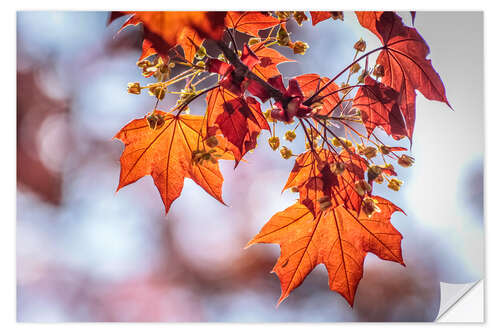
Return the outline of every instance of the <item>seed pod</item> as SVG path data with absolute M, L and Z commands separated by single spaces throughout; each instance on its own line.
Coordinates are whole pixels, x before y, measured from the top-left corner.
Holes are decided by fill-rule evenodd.
M 302 41 L 295 41 L 297 42 L 293 43 L 293 48 L 294 54 L 299 54 L 304 55 L 309 46 L 308 44 Z
M 403 183 L 402 181 L 396 178 L 392 178 L 389 182 L 387 186 L 390 189 L 395 191 L 399 191 L 400 188 Z
M 338 19 L 342 21 L 344 20 L 344 16 L 343 11 L 332 11 L 330 12 L 333 20 L 337 20 Z
M 165 97 L 165 93 L 167 89 L 161 86 L 154 86 L 150 88 L 149 87 L 149 91 L 150 95 L 154 96 L 160 100 L 161 100 Z
M 380 152 L 385 155 L 386 155 L 390 154 L 391 150 L 390 147 L 384 146 L 386 145 L 381 145 L 379 148 Z
M 368 193 L 371 192 L 371 185 L 363 179 L 364 180 L 359 180 L 355 182 L 354 186 L 357 193 L 361 196 L 363 196 Z
M 268 143 L 269 145 L 273 150 L 277 150 L 280 145 L 280 141 L 278 137 L 274 136 L 268 139 Z
M 341 162 L 335 162 L 331 164 L 330 165 L 330 170 L 333 174 L 338 175 L 342 174 L 345 170 L 345 164 Z
M 369 74 L 366 70 L 362 70 L 364 71 L 359 75 L 358 80 L 358 84 L 361 83 L 363 83 L 366 77 L 370 75 Z
M 291 150 L 285 146 L 283 146 L 280 150 L 281 156 L 285 159 L 289 159 L 293 154 Z
M 279 30 L 278 30 L 276 38 L 277 38 L 277 43 L 282 46 L 287 46 L 289 45 L 291 41 L 290 40 L 289 34 L 283 26 L 280 26 Z
M 357 73 L 361 68 L 361 66 L 357 63 L 355 63 L 355 64 L 351 66 L 350 71 L 353 73 Z
M 292 11 L 277 11 L 275 12 L 277 16 L 280 20 L 286 20 L 292 13 Z
M 377 206 L 377 202 L 375 199 L 368 197 L 366 198 L 364 198 L 362 204 L 362 209 L 365 214 L 370 218 L 374 212 L 380 212 L 380 208 Z
M 362 38 L 354 44 L 354 49 L 360 52 L 364 52 L 366 49 L 366 43 Z
M 403 167 L 409 167 L 413 165 L 415 160 L 411 157 L 407 155 L 403 154 L 398 160 L 398 164 L 402 166 Z
M 372 146 L 367 146 L 369 147 L 365 147 L 359 150 L 359 153 L 369 159 L 374 158 L 377 154 L 377 150 L 376 148 Z
M 309 19 L 303 11 L 294 11 L 294 15 L 293 13 L 294 18 L 299 26 L 301 26 L 304 20 L 305 21 Z
M 373 73 L 373 75 L 377 78 L 383 77 L 385 73 L 384 68 L 382 65 L 377 64 L 374 68 Z
M 296 137 L 296 133 L 294 131 L 288 130 L 285 134 L 284 138 L 289 141 L 292 142 Z
M 384 179 L 382 175 L 378 175 L 380 176 L 377 176 L 374 180 L 376 183 L 381 184 L 383 183 Z
M 141 93 L 141 89 L 140 84 L 139 82 L 135 82 L 133 83 L 128 83 L 128 93 L 133 94 L 139 94 Z
M 374 165 L 370 165 L 367 171 L 368 182 L 371 182 L 379 176 L 382 172 L 382 168 L 380 166 Z

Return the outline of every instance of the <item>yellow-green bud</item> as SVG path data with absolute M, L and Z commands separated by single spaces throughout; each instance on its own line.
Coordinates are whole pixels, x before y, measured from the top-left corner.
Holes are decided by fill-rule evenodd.
M 204 46 L 200 45 L 197 50 L 195 54 L 195 58 L 198 59 L 203 59 L 207 54 L 206 50 Z
M 280 26 L 280 27 L 277 33 L 277 43 L 282 46 L 288 46 L 290 43 L 290 39 L 289 34 L 284 27 Z
M 304 20 L 305 21 L 309 19 L 303 11 L 294 11 L 294 15 L 293 13 L 294 18 L 299 26 L 301 26 Z
M 277 11 L 275 12 L 277 16 L 280 20 L 286 20 L 292 13 L 292 11 Z
M 268 139 L 268 143 L 269 145 L 273 150 L 277 150 L 280 145 L 280 141 L 278 137 L 274 136 Z
M 141 93 L 141 89 L 140 84 L 139 82 L 135 82 L 133 83 L 128 83 L 128 90 L 127 88 L 128 93 L 133 94 L 139 94 Z
M 294 54 L 299 54 L 304 55 L 309 46 L 308 44 L 302 41 L 295 41 L 297 42 L 293 43 L 293 50 Z
M 153 96 L 154 96 L 160 100 L 161 100 L 165 97 L 165 93 L 167 89 L 166 87 L 158 86 L 151 86 L 153 87 L 149 88 L 149 94 Z
M 292 142 L 296 137 L 296 133 L 294 131 L 288 130 L 285 134 L 284 138 L 289 141 Z
M 390 189 L 395 191 L 399 191 L 400 188 L 403 183 L 402 181 L 396 178 L 392 178 L 389 182 L 387 186 Z
M 253 37 L 249 39 L 248 44 L 249 45 L 254 45 L 259 43 L 260 42 L 262 41 L 260 40 L 262 39 Z
M 357 63 L 356 63 L 350 67 L 352 68 L 350 69 L 352 73 L 357 73 L 361 68 L 361 66 Z
M 280 150 L 281 156 L 285 159 L 289 159 L 292 155 L 293 157 L 293 154 L 291 150 L 285 146 L 283 146 Z

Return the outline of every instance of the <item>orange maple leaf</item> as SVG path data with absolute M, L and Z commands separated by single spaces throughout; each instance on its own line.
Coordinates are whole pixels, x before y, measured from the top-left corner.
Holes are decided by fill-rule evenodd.
M 121 16 L 129 14 L 133 14 L 123 25 L 120 29 L 121 30 L 130 25 L 134 25 L 143 24 L 144 36 L 144 41 L 146 41 L 146 47 L 143 43 L 143 54 L 141 58 L 146 54 L 152 54 L 156 53 L 161 56 L 166 58 L 169 50 L 181 42 L 181 36 L 184 28 L 189 28 L 196 32 L 199 38 L 206 38 L 219 40 L 224 32 L 224 20 L 226 12 L 179 11 L 181 12 L 169 11 L 160 12 L 150 11 L 142 11 L 138 12 L 112 12 L 109 20 L 110 22 Z
M 321 263 L 325 265 L 328 272 L 330 289 L 338 292 L 353 306 L 356 291 L 359 282 L 363 275 L 363 265 L 367 252 L 371 252 L 382 259 L 397 262 L 404 266 L 401 248 L 402 235 L 391 225 L 390 220 L 393 213 L 402 210 L 390 202 L 380 197 L 374 197 L 380 210 L 369 217 L 362 212 L 358 214 L 341 206 L 324 211 L 314 217 L 306 206 L 296 203 L 285 210 L 274 215 L 247 245 L 248 247 L 256 243 L 275 243 L 280 245 L 281 253 L 272 271 L 279 277 L 281 284 L 281 295 L 278 304 L 288 297 L 291 291 L 298 287 L 315 267 Z
M 225 21 L 226 26 L 247 34 L 258 37 L 259 35 L 259 31 L 265 29 L 278 25 L 280 22 L 280 20 L 266 13 L 255 11 L 236 12 L 232 11 L 233 12 L 228 12 Z
M 420 91 L 427 99 L 444 102 L 451 107 L 447 99 L 444 86 L 439 75 L 432 66 L 431 60 L 427 59 L 430 49 L 415 28 L 410 28 L 404 25 L 401 18 L 393 12 L 356 12 L 359 21 L 362 26 L 368 29 L 378 37 L 384 46 L 377 59 L 377 63 L 383 67 L 384 71 L 382 82 L 400 93 L 400 107 L 405 121 L 409 139 L 412 140 L 415 122 L 415 108 L 416 90 Z
M 306 99 L 310 98 L 313 95 L 320 89 L 324 87 L 330 80 L 329 78 L 325 77 L 321 77 L 317 74 L 303 74 L 295 78 L 299 84 L 300 87 Z M 322 108 L 317 114 L 324 115 L 329 114 L 335 107 L 339 105 L 340 99 L 338 95 L 339 87 L 332 81 L 314 100 L 320 100 L 322 104 Z
M 134 182 L 147 175 L 151 175 L 164 203 L 166 213 L 168 212 L 173 201 L 180 196 L 184 182 L 184 178 L 191 178 L 208 193 L 223 204 L 222 189 L 223 177 L 219 170 L 218 159 L 231 159 L 221 143 L 210 153 L 210 149 L 204 141 L 205 131 L 203 116 L 187 115 L 175 115 L 156 110 L 154 114 L 162 119 L 162 123 L 154 129 L 150 127 L 147 117 L 131 121 L 116 134 L 115 138 L 123 142 L 125 147 L 120 159 L 121 164 L 120 179 L 117 191 L 123 187 Z M 196 162 L 193 158 L 197 151 L 204 151 L 214 158 L 211 160 L 204 160 Z
M 327 11 L 310 11 L 313 26 L 321 22 L 330 18 L 333 18 L 334 20 L 339 19 L 343 21 L 344 15 L 343 17 L 343 12 Z
M 276 50 L 265 46 L 266 42 L 264 41 L 250 46 L 250 48 L 255 54 L 259 58 L 259 62 L 251 70 L 257 75 L 262 78 L 266 81 L 270 78 L 281 74 L 276 65 L 286 62 L 293 62 L 296 60 L 289 59 L 284 56 Z
M 313 26 L 319 23 L 332 17 L 331 12 L 327 11 L 310 11 L 312 22 L 312 24 Z
M 187 61 L 192 62 L 196 53 L 198 49 L 201 45 L 203 43 L 204 39 L 200 37 L 196 30 L 189 27 L 185 27 L 182 31 L 179 37 L 179 42 L 184 52 L 184 56 Z

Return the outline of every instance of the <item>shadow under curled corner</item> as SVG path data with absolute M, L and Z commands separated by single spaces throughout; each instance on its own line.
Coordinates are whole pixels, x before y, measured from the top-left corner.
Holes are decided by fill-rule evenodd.
M 437 322 L 459 322 L 484 323 L 484 280 L 479 280 L 474 282 L 462 284 L 456 284 L 440 282 L 440 290 L 441 296 L 439 312 L 435 320 Z

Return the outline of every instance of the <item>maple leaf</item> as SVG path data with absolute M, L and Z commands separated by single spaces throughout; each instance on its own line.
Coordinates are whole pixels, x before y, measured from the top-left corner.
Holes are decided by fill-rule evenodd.
M 307 207 L 315 217 L 321 211 L 320 204 L 320 199 L 327 197 L 331 200 L 333 207 L 344 205 L 348 208 L 357 212 L 361 209 L 362 197 L 355 191 L 355 183 L 360 180 L 364 180 L 364 173 L 367 168 L 367 163 L 363 158 L 352 151 L 348 152 L 344 150 L 339 154 L 333 153 L 325 149 L 320 149 L 316 151 L 312 150 L 301 154 L 296 158 L 295 164 L 282 191 L 294 187 L 299 189 L 300 203 Z M 335 163 L 342 163 L 342 167 L 346 170 L 338 174 L 332 172 L 331 166 Z
M 387 134 L 398 140 L 408 135 L 403 117 L 398 104 L 399 98 L 399 93 L 393 89 L 375 80 L 369 76 L 365 76 L 365 84 L 359 88 L 356 95 L 353 100 L 352 108 L 358 108 L 361 112 L 363 122 L 367 131 L 368 137 L 371 135 L 375 127 L 379 126 L 383 128 Z
M 262 78 L 266 81 L 270 78 L 275 76 L 280 75 L 280 71 L 278 70 L 277 65 L 286 62 L 293 62 L 296 60 L 289 59 L 284 56 L 276 50 L 265 46 L 266 42 L 264 41 L 250 46 L 250 48 L 254 53 L 258 57 L 259 61 L 252 70 L 255 74 Z
M 323 211 L 315 217 L 304 205 L 297 203 L 273 216 L 247 245 L 246 248 L 257 243 L 275 243 L 280 245 L 281 253 L 272 271 L 279 277 L 281 285 L 281 295 L 278 304 L 288 297 L 291 291 L 298 287 L 315 267 L 321 263 L 325 265 L 328 272 L 330 289 L 339 292 L 352 307 L 358 284 L 363 275 L 363 265 L 367 252 L 373 253 L 382 259 L 396 262 L 405 265 L 402 256 L 401 245 L 402 235 L 390 224 L 390 219 L 393 213 L 402 210 L 390 202 L 380 197 L 374 197 L 380 210 L 369 217 L 363 212 L 357 213 L 340 206 Z
M 134 14 L 121 26 L 120 31 L 128 26 L 142 23 L 144 32 L 144 40 L 147 41 L 146 50 L 143 43 L 143 58 L 145 53 L 149 53 L 154 52 L 163 57 L 167 57 L 168 51 L 181 42 L 181 35 L 184 28 L 189 28 L 196 32 L 200 38 L 207 38 L 217 40 L 221 39 L 224 29 L 224 19 L 227 12 L 215 12 L 187 11 L 181 12 L 169 11 L 165 12 L 143 11 L 138 12 L 112 12 L 109 21 L 110 22 L 121 16 L 129 14 Z
M 225 23 L 228 28 L 232 28 L 241 32 L 247 34 L 257 37 L 259 36 L 259 31 L 265 29 L 278 25 L 280 22 L 280 20 L 266 13 L 255 11 L 237 12 L 231 11 L 226 14 Z
M 182 31 L 179 37 L 179 42 L 184 52 L 184 56 L 187 61 L 192 62 L 199 46 L 203 43 L 204 39 L 200 37 L 196 30 L 191 28 L 187 27 L 182 30 Z
M 147 175 L 151 175 L 164 203 L 166 213 L 168 212 L 173 201 L 180 196 L 184 182 L 184 178 L 190 178 L 200 186 L 209 194 L 222 203 L 222 187 L 223 179 L 217 161 L 222 158 L 229 159 L 228 154 L 221 148 L 222 143 L 211 152 L 203 140 L 205 136 L 202 116 L 188 115 L 175 115 L 156 110 L 154 114 L 162 120 L 162 124 L 155 129 L 150 128 L 147 117 L 131 121 L 116 134 L 115 138 L 123 142 L 125 147 L 120 159 L 121 164 L 120 179 L 117 191 Z M 212 160 L 194 162 L 193 158 L 197 151 L 205 151 Z
M 229 142 L 228 149 L 233 152 L 235 160 L 235 167 L 246 153 L 250 150 L 256 147 L 257 137 L 260 133 L 262 129 L 270 130 L 269 126 L 260 108 L 260 103 L 251 97 L 243 97 L 232 92 L 222 87 L 218 87 L 208 93 L 206 98 L 207 104 L 206 116 L 208 120 L 207 123 L 209 128 L 215 127 L 219 128 L 222 134 Z
M 326 77 L 321 77 L 317 74 L 304 74 L 299 76 L 295 77 L 304 95 L 305 99 L 308 99 L 312 96 L 327 83 L 331 80 Z M 338 94 L 339 87 L 333 82 L 332 82 L 317 96 L 311 102 L 312 105 L 316 100 L 320 100 L 322 104 L 322 109 L 317 113 L 321 115 L 326 115 L 330 113 L 335 107 L 339 105 L 340 101 Z
M 416 90 L 420 91 L 427 99 L 444 102 L 451 107 L 447 99 L 444 86 L 439 75 L 432 66 L 431 60 L 427 59 L 429 48 L 424 40 L 415 29 L 404 26 L 400 17 L 393 12 L 356 12 L 359 21 L 362 26 L 368 29 L 378 37 L 384 46 L 377 59 L 377 64 L 383 67 L 384 71 L 382 82 L 400 93 L 400 108 L 404 117 L 409 139 L 412 140 L 415 122 L 415 108 Z
M 233 65 L 215 58 L 209 58 L 206 63 L 206 67 L 209 72 L 220 74 L 223 78 L 218 82 L 221 86 L 239 96 L 243 96 L 245 90 L 248 89 L 251 93 L 264 100 L 269 98 L 268 94 L 259 83 L 248 79 L 245 72 L 242 72 L 236 69 Z M 248 70 L 252 70 L 259 62 L 259 59 L 248 46 L 247 44 L 244 44 L 243 50 L 240 59 L 243 65 L 247 66 Z
M 310 11 L 312 21 L 312 25 L 314 26 L 319 23 L 330 18 L 333 18 L 334 20 L 339 19 L 343 20 L 343 12 L 322 11 Z

